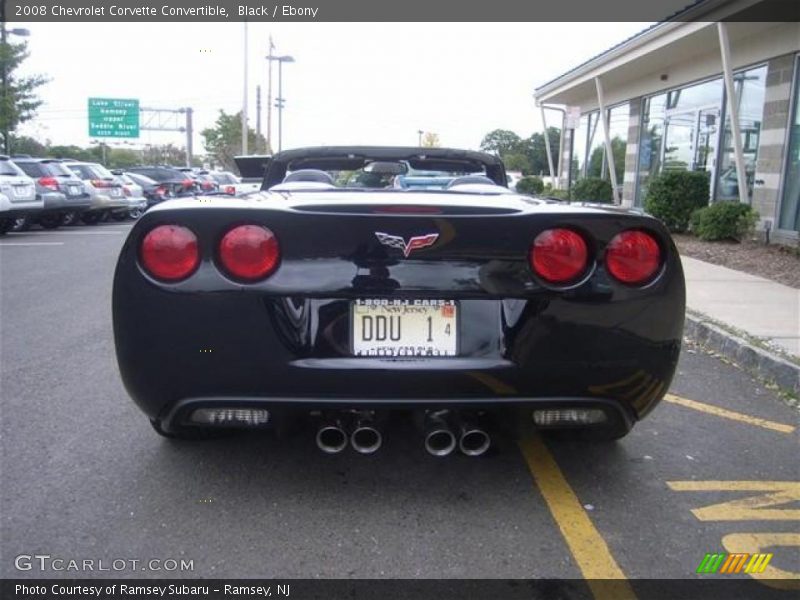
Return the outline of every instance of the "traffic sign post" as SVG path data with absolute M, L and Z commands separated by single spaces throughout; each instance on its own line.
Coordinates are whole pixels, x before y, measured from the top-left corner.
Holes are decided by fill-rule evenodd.
M 139 138 L 139 99 L 88 98 L 89 137 L 134 138 Z

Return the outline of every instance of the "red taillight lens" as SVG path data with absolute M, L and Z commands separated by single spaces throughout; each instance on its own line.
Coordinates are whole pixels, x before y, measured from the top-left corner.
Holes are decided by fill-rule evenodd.
M 631 230 L 620 233 L 613 238 L 607 247 L 605 261 L 608 272 L 615 278 L 623 283 L 633 285 L 646 283 L 655 275 L 661 265 L 661 252 L 658 242 L 650 235 L 642 231 Z
M 101 179 L 93 179 L 89 182 L 96 188 L 109 188 L 113 187 L 113 182 Z
M 182 185 L 185 189 L 189 189 L 193 187 L 195 182 L 191 179 L 187 178 L 182 181 Z
M 194 233 L 187 228 L 176 225 L 161 225 L 150 231 L 144 238 L 141 246 L 140 259 L 143 266 L 152 276 L 165 281 L 176 281 L 187 278 L 196 268 L 199 263 L 198 241 Z
M 588 259 L 588 249 L 585 241 L 582 236 L 572 230 L 559 228 L 542 231 L 535 239 L 529 253 L 529 260 L 531 267 L 536 274 L 547 282 L 558 284 L 565 284 L 574 281 L 586 270 Z
M 226 186 L 224 190 L 227 195 L 235 195 L 236 191 L 236 190 L 235 186 Z
M 166 196 L 168 193 L 167 189 L 165 186 L 161 185 L 156 188 L 154 194 L 162 196 Z
M 271 274 L 277 267 L 280 257 L 280 251 L 276 236 L 267 228 L 255 225 L 242 225 L 230 230 L 221 240 L 219 248 L 220 261 L 227 272 L 235 278 L 250 281 L 262 279 Z
M 52 177 L 42 177 L 38 179 L 38 183 L 42 186 L 52 190 L 57 191 L 58 189 L 58 182 L 56 178 Z

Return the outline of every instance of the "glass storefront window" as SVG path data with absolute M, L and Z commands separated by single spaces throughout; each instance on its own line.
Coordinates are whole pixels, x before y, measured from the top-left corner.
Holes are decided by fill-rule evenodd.
M 591 113 L 581 116 L 578 128 L 574 130 L 573 134 L 572 161 L 572 170 L 571 179 L 575 181 L 585 176 L 586 166 L 586 157 L 587 141 L 589 134 L 589 130 Z
M 766 65 L 734 74 L 735 101 L 738 108 L 739 120 L 744 157 L 748 200 L 752 199 L 753 185 L 756 166 L 758 145 L 763 115 L 767 69 Z M 730 124 L 730 111 L 726 108 L 726 116 L 717 179 L 716 200 L 739 200 L 739 194 L 732 135 Z
M 793 103 L 794 107 L 794 113 L 790 125 L 790 136 L 787 151 L 787 158 L 783 192 L 780 214 L 779 225 L 781 229 L 800 231 L 800 61 L 798 61 L 795 77 L 795 86 Z
M 665 117 L 664 117 L 667 95 L 663 94 L 644 99 L 639 151 L 638 170 L 638 185 L 635 197 L 636 205 L 641 206 L 646 195 L 648 184 L 652 177 L 658 174 L 661 169 L 661 158 L 662 142 L 664 133 Z
M 589 129 L 589 136 L 587 142 L 587 161 L 586 176 L 598 178 L 602 176 L 603 170 L 604 146 L 602 126 L 600 122 L 600 115 L 599 111 L 590 114 Z

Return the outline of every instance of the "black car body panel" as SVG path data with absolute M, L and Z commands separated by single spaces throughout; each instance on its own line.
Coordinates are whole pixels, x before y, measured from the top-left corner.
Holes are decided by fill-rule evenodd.
M 653 217 L 620 208 L 557 203 L 509 194 L 375 190 L 335 190 L 323 192 L 262 192 L 245 199 L 200 198 L 174 201 L 153 208 L 134 226 L 120 254 L 114 281 L 113 310 L 117 356 L 125 387 L 144 412 L 167 429 L 185 421 L 185 415 L 197 406 L 258 405 L 276 412 L 331 407 L 412 408 L 455 406 L 490 409 L 588 405 L 607 407 L 628 424 L 646 415 L 665 394 L 675 370 L 681 345 L 685 297 L 683 275 L 677 251 L 665 227 Z M 458 345 L 456 357 L 397 357 L 353 356 L 351 344 L 351 308 L 357 299 L 451 300 L 458 306 Z M 240 224 L 263 225 L 273 231 L 280 243 L 281 262 L 274 274 L 261 282 L 246 284 L 231 279 L 219 265 L 218 242 L 227 231 Z M 139 251 L 144 235 L 161 224 L 178 224 L 189 228 L 198 238 L 201 261 L 194 273 L 182 282 L 165 284 L 151 277 L 140 264 Z M 563 288 L 546 283 L 532 272 L 527 255 L 536 234 L 557 226 L 580 232 L 589 245 L 589 268 L 580 280 Z M 664 260 L 656 276 L 644 286 L 631 288 L 607 274 L 603 257 L 610 240 L 622 230 L 644 230 L 657 240 Z M 436 232 L 437 243 L 408 255 L 378 242 L 376 231 L 406 238 Z M 481 164 L 494 180 L 505 182 L 505 171 L 497 158 L 478 153 L 461 153 L 461 157 Z M 303 156 L 292 150 L 269 160 L 265 185 Z M 444 151 L 437 159 L 452 158 L 454 151 Z

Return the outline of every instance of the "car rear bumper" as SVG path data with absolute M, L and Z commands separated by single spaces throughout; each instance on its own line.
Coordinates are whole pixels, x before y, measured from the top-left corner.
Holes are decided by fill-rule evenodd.
M 472 413 L 489 413 L 496 419 L 516 428 L 534 425 L 534 411 L 594 411 L 604 416 L 593 425 L 629 431 L 637 418 L 628 405 L 616 399 L 576 397 L 505 398 L 499 397 L 465 398 L 456 397 L 435 399 L 423 398 L 389 399 L 375 399 L 343 398 L 323 396 L 311 397 L 242 397 L 214 396 L 213 397 L 187 398 L 173 404 L 155 418 L 165 432 L 174 431 L 187 426 L 197 425 L 191 420 L 194 412 L 201 409 L 236 410 L 258 409 L 268 414 L 264 426 L 279 427 L 296 418 L 313 413 L 325 414 L 335 411 L 367 411 L 384 414 L 391 411 L 407 411 L 436 412 L 444 410 Z M 562 422 L 557 424 L 558 429 L 578 426 Z

